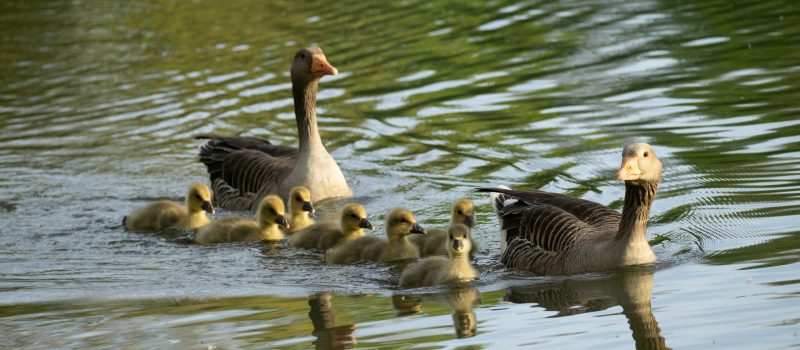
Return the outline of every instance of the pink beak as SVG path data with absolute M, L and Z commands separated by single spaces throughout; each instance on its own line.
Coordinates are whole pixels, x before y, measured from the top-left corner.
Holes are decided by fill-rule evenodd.
M 616 179 L 626 181 L 638 180 L 640 178 L 641 172 L 638 166 L 637 157 L 627 157 L 622 159 L 622 163 L 616 175 Z
M 335 75 L 339 72 L 335 67 L 330 64 L 323 55 L 313 55 L 312 58 L 312 65 L 311 70 L 313 74 L 320 77 L 326 75 Z

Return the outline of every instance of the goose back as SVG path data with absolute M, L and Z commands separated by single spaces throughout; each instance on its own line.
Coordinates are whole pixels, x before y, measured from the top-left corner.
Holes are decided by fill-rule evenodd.
M 550 275 L 567 274 L 594 270 L 596 266 L 602 269 L 607 266 L 597 266 L 597 261 L 587 261 L 602 253 L 594 251 L 602 243 L 612 241 L 619 226 L 621 216 L 619 212 L 594 202 L 538 190 L 521 191 L 497 188 L 489 189 L 483 188 L 478 191 L 500 193 L 491 198 L 501 224 L 501 228 L 506 234 L 505 240 L 506 246 L 501 257 L 501 262 L 509 267 Z M 580 257 L 582 252 L 586 257 Z

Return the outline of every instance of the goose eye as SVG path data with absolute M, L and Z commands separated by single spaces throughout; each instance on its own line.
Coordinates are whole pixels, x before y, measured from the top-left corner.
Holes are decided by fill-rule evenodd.
M 462 211 L 460 210 L 458 210 L 457 213 L 459 215 L 464 215 Z
M 350 214 L 350 217 L 356 219 L 358 219 L 357 215 L 353 214 Z
M 407 223 L 409 221 L 404 217 L 402 218 L 400 218 L 399 222 L 403 223 Z
M 195 194 L 195 198 L 201 201 L 203 201 L 203 199 L 199 194 Z
M 270 208 L 269 211 L 270 213 L 275 214 L 276 214 L 276 210 L 272 208 Z
M 299 195 L 294 198 L 298 201 L 302 201 L 302 199 Z
M 643 157 L 648 157 L 649 156 L 649 152 L 646 151 L 643 153 Z
M 299 55 L 301 56 L 299 57 L 304 59 L 306 57 L 304 53 L 302 53 Z

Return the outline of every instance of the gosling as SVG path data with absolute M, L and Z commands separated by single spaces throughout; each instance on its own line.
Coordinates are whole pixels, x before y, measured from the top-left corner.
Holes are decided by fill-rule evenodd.
M 311 249 L 315 248 L 325 250 L 327 250 L 344 243 L 364 236 L 364 229 L 372 230 L 373 226 L 367 218 L 366 211 L 362 205 L 354 203 L 349 203 L 341 211 L 340 222 L 330 221 L 322 222 L 314 224 L 296 232 L 291 235 L 288 242 L 289 246 L 294 247 Z
M 348 242 L 334 249 L 329 250 L 326 254 L 326 263 L 331 264 L 349 264 L 364 260 L 382 262 L 388 262 L 407 259 L 418 258 L 419 254 L 418 248 L 408 240 L 407 235 L 414 233 L 424 234 L 425 230 L 417 224 L 411 212 L 401 208 L 391 209 L 387 216 L 386 223 L 386 232 L 388 241 L 374 236 L 364 236 Z
M 438 256 L 427 257 L 418 263 L 404 270 L 401 275 L 400 280 L 400 285 L 404 287 L 418 287 L 439 285 L 444 284 L 468 282 L 474 280 L 477 275 L 476 270 L 471 266 L 468 253 L 471 248 L 471 242 L 469 238 L 469 231 L 468 227 L 462 224 L 456 224 L 451 226 L 448 232 L 447 243 L 447 247 L 449 254 L 449 259 L 444 257 Z
M 309 189 L 303 186 L 297 186 L 292 188 L 289 197 L 290 216 L 288 233 L 295 232 L 314 224 L 314 220 L 310 217 L 314 212 L 314 208 L 311 199 L 311 195 Z
M 417 246 L 422 257 L 438 255 L 447 256 L 449 251 L 446 245 L 448 234 L 448 230 L 444 228 L 433 228 L 428 230 L 428 234 L 410 236 L 409 240 Z M 464 224 L 470 230 L 475 226 L 475 216 L 474 203 L 468 198 L 461 198 L 455 202 L 451 210 L 451 225 L 460 224 Z M 474 258 L 478 248 L 476 243 L 468 233 L 468 239 L 470 240 L 471 246 L 469 253 L 470 258 Z
M 158 232 L 167 229 L 194 229 L 210 223 L 206 213 L 214 214 L 214 209 L 211 203 L 211 191 L 205 184 L 195 183 L 188 188 L 185 205 L 167 200 L 158 201 L 137 209 L 123 218 L 123 226 L 130 231 L 143 232 Z
M 197 233 L 195 239 L 196 243 L 203 244 L 256 241 L 272 241 L 284 239 L 284 233 L 279 227 L 289 227 L 288 223 L 284 215 L 285 211 L 284 205 L 281 199 L 276 196 L 267 196 L 261 202 L 258 209 L 256 221 L 251 220 L 239 217 L 230 217 L 217 220 L 210 224 L 200 228 Z

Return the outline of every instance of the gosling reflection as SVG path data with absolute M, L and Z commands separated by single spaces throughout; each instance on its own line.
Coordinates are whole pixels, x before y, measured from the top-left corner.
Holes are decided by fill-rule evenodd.
M 480 294 L 476 288 L 464 287 L 466 288 L 454 288 L 442 293 L 417 295 L 409 294 L 398 294 L 392 296 L 392 303 L 399 317 L 423 312 L 422 303 L 425 300 L 429 300 L 448 304 L 453 311 L 452 317 L 456 338 L 467 338 L 477 335 L 477 320 L 473 308 L 480 303 Z
M 557 317 L 604 310 L 617 305 L 621 306 L 629 324 L 636 347 L 640 350 L 663 349 L 671 349 L 665 345 L 665 339 L 660 334 L 660 329 L 651 308 L 651 303 L 653 284 L 653 272 L 637 268 L 630 268 L 610 276 L 595 279 L 583 280 L 577 280 L 573 279 L 521 287 L 512 287 L 506 290 L 506 299 L 515 303 L 535 303 L 546 310 L 557 311 Z
M 322 292 L 311 295 L 308 302 L 310 307 L 309 316 L 314 329 L 312 333 L 317 339 L 312 342 L 316 349 L 339 349 L 352 348 L 356 343 L 356 339 L 354 335 L 355 325 L 343 325 L 337 326 L 335 313 L 331 306 L 331 294 L 326 292 Z

